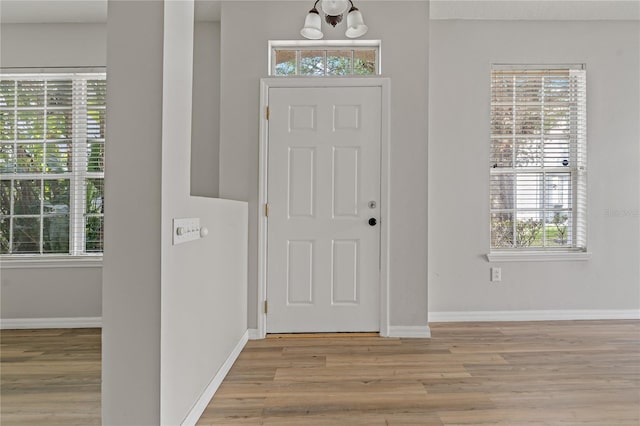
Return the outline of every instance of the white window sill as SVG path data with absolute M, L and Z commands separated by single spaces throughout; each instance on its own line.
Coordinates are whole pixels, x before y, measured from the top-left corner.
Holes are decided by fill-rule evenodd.
M 89 256 L 0 256 L 0 269 L 29 269 L 52 268 L 102 268 L 102 255 L 91 255 Z
M 486 255 L 488 262 L 522 262 L 545 261 L 586 261 L 591 259 L 591 253 L 587 252 L 569 251 L 565 252 L 543 251 L 518 251 L 506 252 L 492 252 Z

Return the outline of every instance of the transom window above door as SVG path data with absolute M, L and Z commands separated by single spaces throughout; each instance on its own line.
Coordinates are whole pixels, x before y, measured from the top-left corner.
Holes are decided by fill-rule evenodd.
M 286 77 L 297 76 L 323 77 L 358 76 L 381 75 L 380 56 L 380 40 L 344 40 L 342 41 L 269 41 L 269 75 Z

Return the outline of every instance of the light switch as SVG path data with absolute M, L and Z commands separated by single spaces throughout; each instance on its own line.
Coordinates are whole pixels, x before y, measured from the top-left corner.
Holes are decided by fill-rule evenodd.
M 173 245 L 175 245 L 199 239 L 201 238 L 200 218 L 173 218 Z

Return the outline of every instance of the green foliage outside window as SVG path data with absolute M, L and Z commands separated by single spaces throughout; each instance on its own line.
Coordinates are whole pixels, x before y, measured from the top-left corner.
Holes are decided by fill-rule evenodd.
M 361 76 L 377 74 L 376 63 L 376 50 L 354 50 L 347 49 L 343 50 L 275 50 L 274 55 L 275 59 L 274 76 L 293 76 L 297 75 L 308 76 L 347 76 L 354 75 Z

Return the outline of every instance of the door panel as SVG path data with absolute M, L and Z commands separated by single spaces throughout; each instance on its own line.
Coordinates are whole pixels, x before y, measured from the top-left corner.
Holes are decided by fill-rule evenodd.
M 359 276 L 358 272 L 359 250 L 359 241 L 355 240 L 346 240 L 338 241 L 334 240 L 332 250 L 333 257 L 332 260 L 332 305 L 343 304 L 358 304 L 359 288 Z
M 269 216 L 267 220 L 267 298 L 269 302 L 267 332 L 306 332 L 379 331 L 379 289 L 380 227 L 368 224 L 371 217 L 380 221 L 380 203 L 381 87 L 354 87 L 348 88 L 269 88 L 269 124 L 267 194 L 269 206 Z M 372 209 L 369 205 L 370 201 L 377 202 Z
M 347 217 L 357 217 L 359 212 L 358 210 L 359 194 L 358 179 L 359 175 L 358 171 L 359 147 L 336 147 L 333 150 L 332 168 L 333 166 L 333 192 L 332 201 L 334 218 Z
M 289 189 L 288 200 L 288 214 L 290 218 L 303 217 L 314 217 L 315 181 L 314 169 L 315 157 L 315 149 L 306 147 L 289 148 L 288 171 L 288 175 L 287 184 Z

